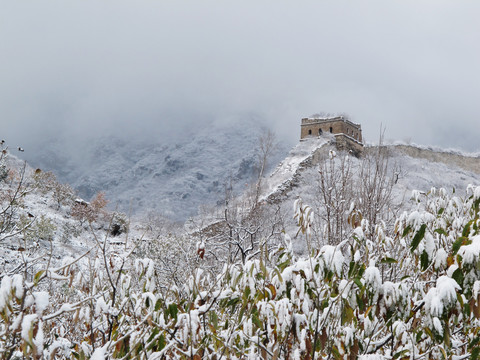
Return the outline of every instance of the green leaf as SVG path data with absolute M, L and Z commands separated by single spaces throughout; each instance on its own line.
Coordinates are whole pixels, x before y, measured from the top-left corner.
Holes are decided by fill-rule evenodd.
M 468 347 L 469 349 L 473 349 L 470 359 L 478 359 L 480 355 L 480 346 L 478 346 L 478 345 L 480 341 L 480 336 L 476 336 L 470 343 Z
M 438 228 L 433 231 L 435 232 L 442 235 L 447 236 L 447 234 L 445 230 L 441 228 Z
M 480 205 L 480 198 L 479 198 L 474 202 L 475 214 L 476 215 L 477 215 L 479 211 Z
M 211 323 L 214 327 L 216 330 L 218 327 L 218 317 L 215 311 L 212 311 L 209 313 L 210 317 L 210 321 Z
M 329 300 L 328 297 L 324 299 L 323 300 L 320 305 L 320 310 L 322 310 L 322 311 L 326 308 L 327 308 L 329 304 Z
M 262 328 L 262 324 L 256 313 L 253 313 L 252 316 L 252 321 L 257 327 L 257 328 L 261 329 Z
M 173 303 L 168 306 L 168 311 L 171 317 L 177 320 L 178 308 L 176 304 L 174 303 Z
M 466 238 L 462 236 L 463 237 L 459 237 L 452 245 L 452 250 L 453 254 L 456 254 L 460 248 L 463 244 L 464 240 L 466 240 Z
M 472 352 L 470 358 L 472 360 L 477 360 L 479 358 L 480 354 L 480 347 L 476 347 Z
M 159 329 L 156 327 L 154 327 L 147 341 L 147 342 L 151 342 L 159 332 Z M 151 348 L 155 345 L 151 344 L 150 343 L 149 348 Z
M 364 286 L 365 285 L 361 282 L 360 278 L 356 277 L 355 279 L 354 277 L 354 282 L 361 290 Z
M 35 274 L 34 279 L 34 284 L 37 285 L 40 280 L 42 276 L 45 272 L 45 270 L 41 270 Z
M 357 294 L 356 293 L 356 298 L 357 304 L 361 313 L 363 313 L 365 310 L 366 306 L 362 298 Z
M 459 268 L 458 268 L 453 272 L 452 277 L 463 289 L 463 287 L 464 276 L 462 270 Z
M 352 309 L 348 303 L 345 303 L 344 310 L 343 308 L 341 319 L 342 325 L 349 324 L 352 322 L 354 315 L 353 309 Z
M 159 311 L 161 308 L 163 304 L 163 303 L 162 299 L 158 299 L 156 302 L 155 307 L 155 311 Z
M 362 264 L 360 267 L 359 271 L 358 269 L 358 276 L 361 277 L 362 277 L 366 269 L 365 264 Z
M 355 267 L 355 262 L 353 261 L 351 261 L 349 265 L 349 269 L 348 274 L 349 277 L 352 277 Z
M 468 237 L 470 233 L 470 228 L 472 224 L 473 220 L 470 220 L 465 226 L 462 232 L 462 236 L 464 237 Z
M 418 343 L 420 342 L 423 335 L 423 331 L 420 330 L 416 335 L 416 342 Z
M 445 209 L 445 207 L 444 209 L 443 207 L 439 209 L 437 213 L 439 215 L 443 214 L 443 213 Z
M 404 230 L 402 234 L 402 237 L 404 237 L 409 234 L 412 229 L 410 225 L 408 225 Z
M 165 347 L 166 343 L 165 336 L 162 334 L 161 334 L 158 340 L 157 347 L 157 349 L 155 350 L 159 351 L 163 349 Z
M 247 286 L 244 291 L 242 297 L 245 300 L 247 300 L 249 297 L 251 293 L 251 290 L 249 286 Z
M 232 298 L 228 301 L 227 306 L 228 307 L 232 307 L 232 311 L 233 311 L 236 305 L 240 302 L 240 298 Z
M 411 243 L 411 252 L 413 252 L 418 246 L 420 242 L 424 237 L 426 228 L 426 224 L 422 224 L 420 228 L 416 234 L 415 235 Z
M 283 279 L 281 275 L 281 273 L 279 269 L 279 267 L 275 267 L 275 270 L 274 268 L 276 275 L 277 275 L 280 282 L 283 283 Z M 282 270 L 283 272 L 283 269 Z
M 388 257 L 386 257 L 381 260 L 381 263 L 385 264 L 389 264 L 398 263 L 398 261 L 396 259 Z
M 335 359 L 343 359 L 343 358 L 340 354 L 336 346 L 332 346 L 332 353 Z
M 409 351 L 410 350 L 407 349 L 403 350 L 394 354 L 393 359 L 397 359 L 403 357 L 403 355 L 406 355 Z
M 424 271 L 428 268 L 429 264 L 429 260 L 428 253 L 424 250 L 421 255 L 421 267 L 422 271 Z
M 245 313 L 246 307 L 248 305 L 244 304 L 241 309 L 238 316 L 238 323 L 241 323 L 243 321 L 243 317 Z

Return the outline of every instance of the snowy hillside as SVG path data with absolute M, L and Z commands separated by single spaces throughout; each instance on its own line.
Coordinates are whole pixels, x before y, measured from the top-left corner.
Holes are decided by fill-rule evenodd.
M 402 144 L 403 145 L 388 145 L 386 162 L 393 179 L 390 210 L 392 215 L 413 209 L 417 205 L 411 199 L 415 193 L 426 194 L 433 188 L 443 188 L 450 192 L 454 192 L 460 195 L 465 195 L 465 191 L 469 185 L 480 186 L 480 158 L 466 154 L 450 151 L 435 150 Z M 316 218 L 315 226 L 319 232 L 324 223 L 319 216 L 324 210 L 323 206 L 320 201 L 319 162 L 328 161 L 333 151 L 335 155 L 337 166 L 341 158 L 346 157 L 350 163 L 353 174 L 359 171 L 362 160 L 343 153 L 337 153 L 330 137 L 322 137 L 299 142 L 264 182 L 263 187 L 263 199 L 267 207 L 279 207 L 287 220 L 285 224 L 287 230 L 292 231 L 298 225 L 291 215 L 292 205 L 296 198 L 301 198 L 304 204 L 308 204 L 313 207 Z M 301 241 L 293 243 L 297 252 L 302 253 L 306 252 L 306 244 Z M 379 148 L 375 146 L 365 147 L 365 154 L 375 154 Z M 223 213 L 219 212 L 220 218 Z
M 105 191 L 111 206 L 127 213 L 140 214 L 150 212 L 156 212 L 177 221 L 182 221 L 198 212 L 199 207 L 203 205 L 214 205 L 225 198 L 225 188 L 231 186 L 238 193 L 244 190 L 246 184 L 251 182 L 255 164 L 255 151 L 258 136 L 262 133 L 262 124 L 254 119 L 247 118 L 225 124 L 214 123 L 188 135 L 172 140 L 165 140 L 158 143 L 149 141 L 139 142 L 122 138 L 102 138 L 91 141 L 83 145 L 82 157 L 71 157 L 62 150 L 63 145 L 59 143 L 49 144 L 39 153 L 27 155 L 29 162 L 40 168 L 53 171 L 61 181 L 71 184 L 87 200 L 100 191 Z M 285 155 L 289 148 L 289 144 L 280 144 L 278 150 L 270 161 L 270 167 L 274 167 Z
M 34 269 L 38 269 L 38 264 L 48 260 L 52 267 L 60 265 L 65 257 L 70 257 L 86 253 L 97 245 L 95 240 L 96 236 L 102 242 L 107 241 L 113 244 L 125 244 L 126 217 L 122 214 L 109 212 L 99 208 L 92 226 L 74 209 L 82 209 L 86 206 L 75 202 L 76 195 L 70 187 L 57 182 L 51 177 L 43 172 L 36 173 L 28 164 L 16 157 L 9 155 L 5 162 L 9 172 L 9 177 L 0 182 L 0 199 L 2 207 L 0 223 L 0 272 L 8 274 L 23 263 L 28 265 Z M 136 226 L 132 223 L 130 237 L 140 237 Z M 111 228 L 115 223 L 120 225 L 118 233 L 113 236 L 110 232 Z

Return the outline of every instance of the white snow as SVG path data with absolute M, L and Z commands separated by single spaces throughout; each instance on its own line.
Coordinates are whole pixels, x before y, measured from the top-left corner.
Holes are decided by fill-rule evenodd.
M 371 287 L 372 290 L 377 294 L 382 284 L 380 272 L 378 268 L 376 267 L 374 263 L 371 263 L 369 267 L 365 270 L 364 276 L 366 285 Z
M 23 279 L 22 275 L 18 274 L 14 274 L 12 278 L 12 288 L 15 289 L 15 296 L 19 299 L 23 296 L 24 292 L 23 283 Z
M 37 315 L 35 314 L 28 314 L 23 317 L 22 324 L 21 337 L 26 341 L 30 341 L 30 331 L 32 330 L 33 324 L 33 323 L 37 317 Z
M 345 261 L 345 259 L 342 253 L 341 249 L 334 246 L 328 245 L 324 245 L 320 251 L 321 258 L 323 259 L 325 268 L 337 274 L 341 274 L 343 265 Z
M 264 194 L 265 192 L 264 198 L 267 198 L 284 186 L 289 181 L 291 181 L 294 176 L 299 170 L 301 164 L 307 160 L 313 157 L 315 152 L 330 141 L 328 137 L 320 137 L 316 138 L 307 139 L 298 143 L 290 152 L 286 158 L 282 161 L 269 177 L 265 180 L 264 185 L 265 189 Z
M 49 296 L 48 292 L 44 291 L 38 291 L 40 292 L 35 292 L 34 291 L 33 296 L 35 300 L 35 305 L 37 313 L 40 317 L 47 307 L 48 307 L 49 303 Z
M 33 340 L 33 342 L 37 349 L 37 355 L 42 355 L 44 344 L 43 321 L 39 321 L 38 326 L 37 334 Z
M 107 345 L 103 346 L 105 347 L 98 348 L 95 350 L 90 359 L 91 360 L 105 360 L 106 358 L 106 351 Z
M 447 263 L 447 254 L 444 248 L 439 248 L 436 254 L 435 261 L 435 269 L 438 269 L 446 267 Z
M 480 254 L 480 235 L 479 235 L 472 237 L 472 243 L 468 245 L 464 245 L 459 248 L 458 254 L 463 257 L 463 263 L 466 264 L 473 264 L 477 262 L 479 258 Z
M 368 354 L 366 355 L 360 355 L 358 356 L 358 360 L 383 360 L 388 359 L 385 356 L 381 355 L 372 354 Z
M 441 323 L 441 322 L 438 317 L 433 317 L 433 322 L 434 328 L 439 334 L 443 336 L 443 327 Z
M 11 278 L 8 276 L 4 276 L 2 279 L 0 289 L 0 311 L 4 311 L 3 310 L 7 303 L 9 298 L 9 294 L 11 290 Z
M 441 317 L 445 309 L 451 305 L 456 302 L 456 290 L 461 289 L 457 282 L 453 279 L 447 276 L 443 275 L 438 278 L 436 282 L 436 287 L 431 288 L 428 292 L 424 298 L 426 311 L 431 314 L 432 317 Z

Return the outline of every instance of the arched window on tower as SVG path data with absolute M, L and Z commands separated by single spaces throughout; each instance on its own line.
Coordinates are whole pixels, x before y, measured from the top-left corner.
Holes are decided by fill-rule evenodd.
M 332 133 L 333 132 L 333 128 L 331 126 L 330 128 L 330 133 Z
M 321 128 L 318 130 L 318 134 L 321 135 L 322 135 L 322 129 Z
M 310 135 L 312 135 L 312 131 L 310 128 L 308 131 L 309 136 Z

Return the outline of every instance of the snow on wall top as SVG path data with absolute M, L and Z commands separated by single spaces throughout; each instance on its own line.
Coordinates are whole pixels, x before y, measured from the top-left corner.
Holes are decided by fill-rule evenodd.
M 267 198 L 280 189 L 284 184 L 292 179 L 299 169 L 300 165 L 308 159 L 311 158 L 318 149 L 329 143 L 333 136 L 321 136 L 323 137 L 305 139 L 301 141 L 290 151 L 288 155 L 277 167 L 270 176 L 265 181 L 265 198 Z

